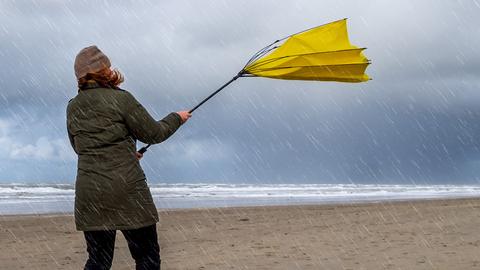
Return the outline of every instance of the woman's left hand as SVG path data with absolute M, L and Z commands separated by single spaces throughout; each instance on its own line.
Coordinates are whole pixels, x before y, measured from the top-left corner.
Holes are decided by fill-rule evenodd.
M 140 160 L 143 156 L 143 154 L 139 152 L 136 152 L 136 156 L 137 160 Z

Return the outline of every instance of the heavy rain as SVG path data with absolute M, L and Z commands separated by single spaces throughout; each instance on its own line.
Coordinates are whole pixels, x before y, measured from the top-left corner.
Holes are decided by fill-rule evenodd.
M 86 247 L 109 241 L 93 234 L 118 230 L 113 254 L 103 268 L 120 269 L 158 269 L 160 263 L 150 238 L 134 234 L 148 227 L 157 235 L 162 269 L 475 269 L 480 267 L 478 226 L 480 201 L 480 98 L 478 69 L 480 65 L 480 1 L 466 1 L 252 1 L 126 1 L 0 0 L 0 250 L 0 269 L 96 269 L 93 264 L 102 262 Z M 95 44 L 125 79 L 118 87 L 131 93 L 153 118 L 159 121 L 172 112 L 188 111 L 237 74 L 257 51 L 280 38 L 346 18 L 350 43 L 363 49 L 371 63 L 366 71 L 371 80 L 355 83 L 247 77 L 239 78 L 193 112 L 189 121 L 174 113 L 165 122 L 174 134 L 160 144 L 152 144 L 140 159 L 135 159 L 135 150 L 148 144 L 131 124 L 144 116 L 129 121 L 123 114 L 134 104 L 109 96 L 84 102 L 90 106 L 98 101 L 123 117 L 100 127 L 104 137 L 126 129 L 125 141 L 94 142 L 80 152 L 73 149 L 68 134 L 74 131 L 73 146 L 86 134 L 99 134 L 98 129 L 88 131 L 74 116 L 70 125 L 67 107 L 71 99 L 106 89 L 81 90 L 74 65 L 81 49 Z M 87 123 L 104 123 L 101 108 L 79 110 L 91 117 Z M 117 165 L 129 158 L 136 167 Z M 85 215 L 99 224 L 88 228 Z M 104 204 L 112 196 L 119 205 Z M 109 151 L 125 142 L 124 150 Z M 101 203 L 88 201 L 99 194 Z M 81 156 L 96 156 L 84 163 Z M 106 87 L 115 94 L 126 91 Z M 81 178 L 88 173 L 89 185 Z

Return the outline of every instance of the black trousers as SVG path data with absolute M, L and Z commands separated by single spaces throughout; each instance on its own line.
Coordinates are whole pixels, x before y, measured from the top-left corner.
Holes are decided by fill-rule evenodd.
M 153 225 L 133 230 L 122 230 L 122 232 L 127 241 L 130 252 L 136 264 L 136 270 L 159 270 L 161 261 L 160 258 L 160 249 L 157 238 L 156 224 Z M 110 230 L 108 231 L 84 231 L 87 247 L 87 251 L 89 256 L 84 269 L 87 270 L 107 270 L 111 268 L 114 252 L 116 230 Z

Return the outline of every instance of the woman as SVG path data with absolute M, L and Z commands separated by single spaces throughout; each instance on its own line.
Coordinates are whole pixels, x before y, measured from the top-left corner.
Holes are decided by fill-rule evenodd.
M 138 101 L 127 91 L 117 88 L 123 81 L 123 76 L 116 70 L 112 70 L 109 58 L 94 45 L 81 50 L 76 57 L 74 66 L 79 88 L 77 96 L 70 101 L 67 108 L 67 126 L 69 138 L 73 148 L 78 156 L 78 166 L 75 190 L 75 221 L 77 230 L 84 232 L 89 257 L 84 269 L 110 269 L 113 258 L 116 230 L 121 230 L 127 241 L 132 256 L 136 263 L 136 269 L 160 269 L 160 259 L 156 228 L 158 214 L 146 181 L 145 175 L 139 163 L 141 156 L 136 150 L 136 140 L 151 144 L 160 143 L 173 134 L 192 115 L 186 111 L 171 113 L 159 121 L 155 121 Z

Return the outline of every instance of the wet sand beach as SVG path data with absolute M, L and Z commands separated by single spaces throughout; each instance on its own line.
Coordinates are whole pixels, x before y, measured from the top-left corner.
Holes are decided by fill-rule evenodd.
M 480 269 L 480 199 L 451 199 L 439 200 L 359 204 L 349 205 L 285 206 L 251 207 L 174 210 L 163 210 L 159 211 L 161 220 L 157 227 L 161 246 L 162 270 L 171 269 L 357 269 Z M 28 215 L 24 216 L 0 216 L 0 269 L 82 269 L 87 255 L 82 232 L 75 231 L 73 215 Z M 118 231 L 114 261 L 112 269 L 134 269 L 134 264 L 122 234 Z

